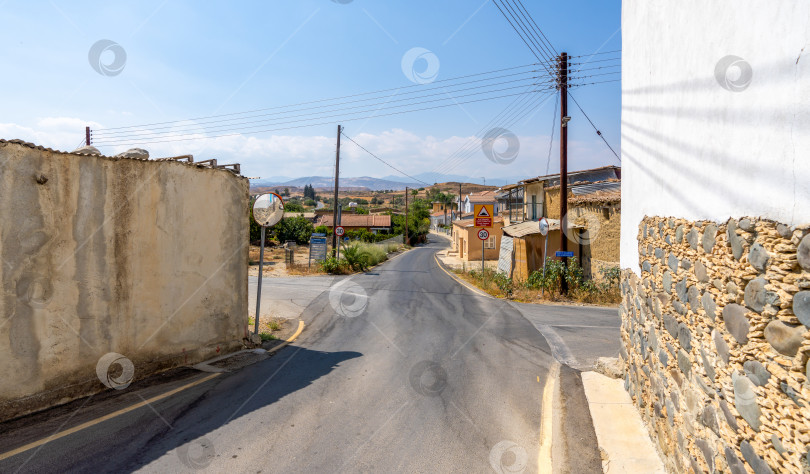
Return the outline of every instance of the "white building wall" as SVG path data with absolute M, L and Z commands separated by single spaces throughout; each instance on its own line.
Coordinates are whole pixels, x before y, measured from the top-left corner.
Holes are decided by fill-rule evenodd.
M 810 222 L 810 1 L 804 0 L 711 0 L 623 0 L 622 15 L 622 179 L 621 266 L 639 272 L 637 238 L 639 221 L 646 215 L 682 217 L 692 220 L 726 221 L 730 217 L 761 216 L 792 225 Z M 735 66 L 717 68 L 722 58 L 734 54 L 750 66 L 750 83 L 745 87 L 749 74 Z

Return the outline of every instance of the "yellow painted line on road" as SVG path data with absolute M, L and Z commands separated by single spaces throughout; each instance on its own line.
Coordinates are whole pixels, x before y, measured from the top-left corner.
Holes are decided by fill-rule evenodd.
M 481 296 L 483 296 L 492 299 L 498 299 L 484 292 L 483 292 L 464 281 L 451 272 L 444 268 L 443 264 L 438 260 L 438 256 L 434 253 L 434 258 L 436 262 L 440 269 L 441 269 L 452 278 L 465 287 Z
M 114 412 L 52 435 L 34 442 L 25 445 L 13 450 L 0 454 L 0 461 L 37 447 L 41 446 L 49 442 L 69 435 L 132 411 L 165 398 L 169 397 L 187 389 L 203 383 L 222 374 L 220 373 L 214 373 L 203 378 L 180 387 Z
M 279 350 L 295 340 L 302 332 L 304 328 L 305 324 L 303 320 L 299 320 L 299 326 L 297 330 L 291 337 L 286 340 L 281 344 L 267 351 L 270 355 L 271 354 Z
M 538 459 L 538 473 L 552 473 L 553 469 L 552 458 L 553 428 L 554 413 L 553 406 L 556 384 L 560 369 L 560 364 L 555 360 L 549 370 L 543 392 L 541 414 L 541 435 Z

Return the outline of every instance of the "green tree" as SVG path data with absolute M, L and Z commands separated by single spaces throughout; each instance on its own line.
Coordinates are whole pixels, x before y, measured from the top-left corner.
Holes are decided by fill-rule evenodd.
M 272 227 L 272 232 L 279 242 L 294 241 L 299 244 L 307 244 L 314 229 L 312 222 L 301 216 L 283 218 L 279 223 Z
M 283 194 L 281 195 L 286 196 L 290 196 L 290 193 L 289 188 L 284 188 Z
M 284 208 L 285 212 L 291 213 L 296 212 L 303 212 L 306 210 L 305 209 L 301 203 L 297 201 L 290 201 L 284 204 Z
M 361 207 L 357 207 L 356 209 L 355 207 L 357 215 L 358 214 L 365 214 L 365 215 L 369 214 L 369 210 L 366 208 Z

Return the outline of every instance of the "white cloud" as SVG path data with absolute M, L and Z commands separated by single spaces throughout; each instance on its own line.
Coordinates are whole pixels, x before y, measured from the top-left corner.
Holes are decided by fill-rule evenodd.
M 336 137 L 292 135 L 255 136 L 237 135 L 205 139 L 204 130 L 197 128 L 193 140 L 150 144 L 146 134 L 139 145 L 131 141 L 125 145 L 114 145 L 118 138 L 100 131 L 95 135 L 102 153 L 112 155 L 136 146 L 147 149 L 152 157 L 161 157 L 193 154 L 196 160 L 215 158 L 221 163 L 241 163 L 243 175 L 270 178 L 277 176 L 333 175 Z M 523 176 L 528 177 L 545 174 L 549 150 L 548 136 L 519 136 L 520 150 L 516 159 L 505 166 L 488 160 L 482 151 L 480 139 L 470 136 L 465 137 L 453 136 L 444 138 L 418 135 L 404 129 L 392 129 L 378 134 L 360 133 L 352 138 L 372 153 L 410 175 L 431 172 L 490 178 Z M 71 117 L 47 117 L 39 119 L 32 127 L 9 123 L 0 123 L 0 137 L 21 139 L 56 149 L 71 151 L 83 142 L 85 125 L 100 130 L 102 124 Z M 344 138 L 341 147 L 341 176 L 383 176 L 397 173 Z M 610 152 L 592 143 L 570 142 L 571 169 L 582 169 L 612 163 Z M 555 142 L 552 146 L 552 155 L 548 172 L 553 173 L 559 169 L 558 153 L 559 145 Z M 175 127 L 174 135 L 193 132 L 198 125 L 191 122 Z M 506 143 L 496 142 L 495 149 L 502 149 Z M 139 132 L 134 129 L 126 132 L 131 134 Z

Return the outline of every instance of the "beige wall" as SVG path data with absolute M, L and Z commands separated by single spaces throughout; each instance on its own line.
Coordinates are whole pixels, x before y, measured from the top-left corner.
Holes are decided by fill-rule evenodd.
M 458 257 L 467 260 L 480 260 L 482 256 L 482 241 L 477 237 L 477 233 L 480 228 L 468 227 L 462 227 L 454 224 L 453 240 L 454 242 L 454 250 L 460 250 Z M 495 222 L 492 227 L 488 228 L 491 236 L 496 236 L 495 248 L 491 248 L 485 249 L 484 256 L 485 260 L 497 260 L 499 257 L 499 252 L 503 226 L 502 222 Z
M 0 141 L 0 244 L 2 295 L 0 311 L 0 418 L 5 418 L 104 389 L 95 372 L 100 357 L 114 351 L 133 361 L 136 379 L 160 369 L 192 363 L 240 346 L 247 329 L 248 181 L 226 170 L 202 168 L 180 162 L 121 159 L 61 153 Z

